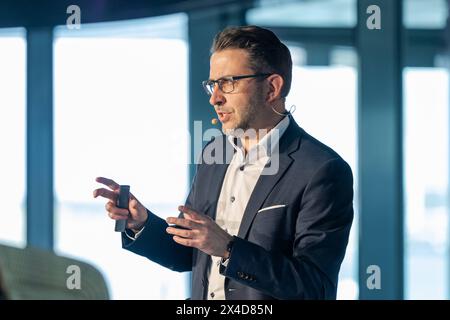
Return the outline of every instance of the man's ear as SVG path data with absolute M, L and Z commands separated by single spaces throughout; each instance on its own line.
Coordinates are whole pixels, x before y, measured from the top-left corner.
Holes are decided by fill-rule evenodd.
M 284 81 L 282 77 L 278 74 L 273 74 L 268 77 L 267 78 L 269 85 L 269 86 L 267 94 L 267 102 L 273 102 L 281 98 L 281 91 L 283 87 L 284 83 Z

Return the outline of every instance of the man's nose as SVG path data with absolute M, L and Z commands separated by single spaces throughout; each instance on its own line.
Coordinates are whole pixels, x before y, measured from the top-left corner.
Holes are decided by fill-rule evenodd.
M 222 92 L 219 88 L 217 84 L 216 84 L 210 97 L 209 102 L 212 106 L 219 105 L 223 105 L 225 101 L 225 98 Z

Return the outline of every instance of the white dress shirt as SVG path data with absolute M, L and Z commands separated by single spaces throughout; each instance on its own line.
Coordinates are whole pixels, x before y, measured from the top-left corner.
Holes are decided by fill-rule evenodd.
M 240 140 L 231 135 L 226 136 L 236 151 L 226 172 L 218 202 L 216 214 L 216 223 L 231 235 L 237 236 L 243 215 L 250 197 L 257 182 L 275 147 L 278 147 L 279 140 L 289 125 L 289 118 L 287 115 L 255 145 L 245 155 L 245 151 Z M 225 300 L 224 283 L 225 277 L 219 273 L 219 268 L 221 261 L 221 257 L 213 257 L 209 275 L 208 300 Z M 278 130 L 278 134 L 272 135 L 274 130 Z

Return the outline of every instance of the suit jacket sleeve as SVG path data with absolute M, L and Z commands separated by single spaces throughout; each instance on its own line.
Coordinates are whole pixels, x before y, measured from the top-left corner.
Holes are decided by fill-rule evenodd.
M 258 290 L 278 299 L 335 299 L 338 272 L 344 256 L 353 217 L 353 180 L 350 167 L 341 159 L 331 159 L 321 166 L 312 177 L 302 195 L 300 210 L 296 219 L 296 229 L 291 256 L 275 251 L 267 251 L 260 246 L 243 239 L 236 238 L 227 266 L 221 268 L 221 272 L 227 277 Z
M 147 209 L 148 218 L 144 229 L 138 238 L 134 241 L 130 239 L 123 233 L 122 236 L 122 244 L 123 248 L 130 251 L 147 258 L 159 264 L 172 270 L 181 272 L 186 271 L 191 271 L 192 267 L 193 248 L 180 245 L 173 240 L 172 236 L 165 231 L 168 226 L 165 220 L 160 218 Z M 194 203 L 196 188 L 196 177 L 194 177 L 190 192 L 187 198 L 185 205 L 190 207 L 194 207 Z

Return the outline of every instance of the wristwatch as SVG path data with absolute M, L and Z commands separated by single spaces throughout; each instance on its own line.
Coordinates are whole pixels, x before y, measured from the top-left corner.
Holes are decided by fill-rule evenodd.
M 227 247 L 226 249 L 228 253 L 229 253 L 228 258 L 222 258 L 221 260 L 221 264 L 226 266 L 228 262 L 228 260 L 231 254 L 232 249 L 234 242 L 235 236 L 233 236 L 233 238 L 228 242 Z

